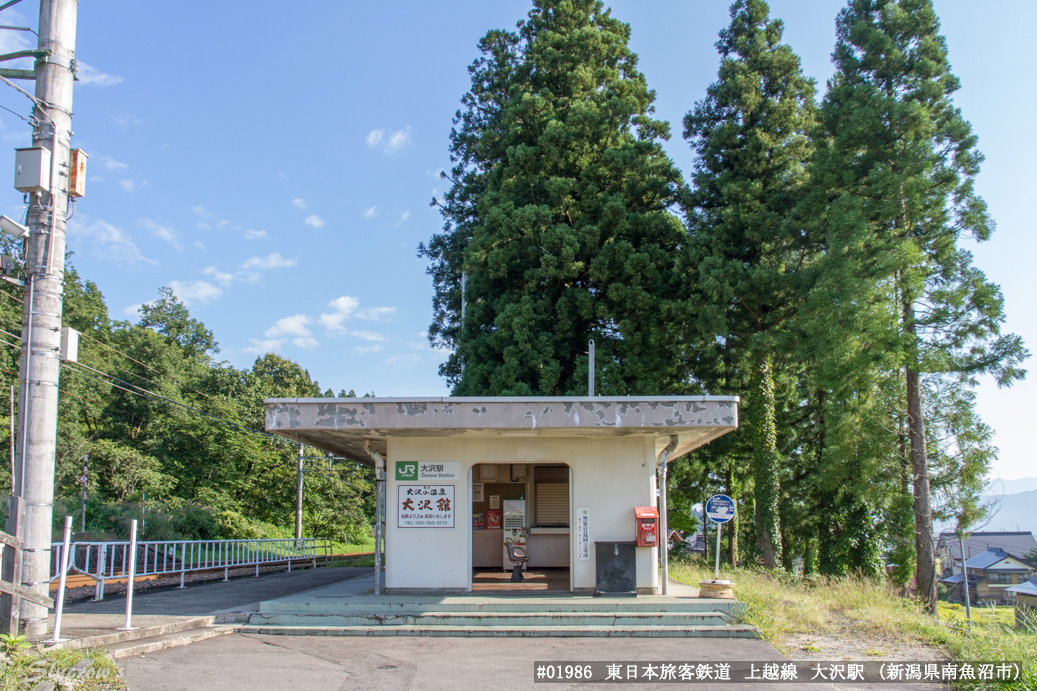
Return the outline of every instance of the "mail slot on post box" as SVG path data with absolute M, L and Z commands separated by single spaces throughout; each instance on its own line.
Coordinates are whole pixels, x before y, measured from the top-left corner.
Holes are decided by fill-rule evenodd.
M 636 529 L 636 543 L 638 547 L 656 547 L 659 543 L 659 529 L 658 531 L 659 518 L 658 510 L 654 507 L 635 507 Z

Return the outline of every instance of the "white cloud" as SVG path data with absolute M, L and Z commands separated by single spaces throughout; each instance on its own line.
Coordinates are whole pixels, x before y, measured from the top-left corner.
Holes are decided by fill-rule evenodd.
M 267 231 L 263 230 L 258 231 L 254 230 L 248 230 L 245 234 L 245 239 L 255 239 L 267 236 Z
M 326 222 L 319 216 L 314 214 L 307 217 L 304 222 L 306 224 L 315 228 L 320 228 L 324 226 Z
M 98 155 L 96 158 L 99 165 L 103 166 L 106 170 L 113 171 L 124 170 L 128 168 L 128 164 L 118 161 L 107 155 Z
M 318 321 L 324 326 L 328 333 L 335 335 L 344 334 L 349 332 L 342 323 L 347 319 L 355 312 L 359 305 L 359 300 L 351 296 L 343 296 L 330 301 L 328 307 L 332 310 L 328 313 L 322 313 Z
M 104 87 L 117 84 L 123 81 L 121 77 L 104 73 L 89 65 L 81 61 L 77 61 L 77 76 L 80 84 L 87 85 L 92 84 Z
M 295 198 L 291 203 L 294 207 L 300 210 L 303 210 L 307 208 L 307 204 L 303 199 L 299 198 Z
M 368 147 L 380 147 L 384 153 L 391 155 L 396 153 L 406 148 L 412 141 L 410 132 L 412 127 L 408 126 L 386 136 L 385 130 L 381 129 L 371 130 L 368 134 L 366 140 Z
M 365 218 L 374 218 L 377 214 L 377 208 L 375 205 L 364 210 L 364 214 Z
M 310 349 L 319 345 L 318 341 L 314 339 L 307 325 L 311 323 L 311 318 L 303 314 L 298 314 L 293 316 L 280 319 L 263 334 L 270 339 L 279 339 L 283 341 L 283 337 L 292 337 L 292 343 L 300 348 Z
M 171 281 L 169 285 L 176 297 L 181 300 L 184 304 L 189 306 L 193 304 L 206 304 L 219 297 L 222 293 L 222 289 L 212 284 L 205 281 L 195 281 L 189 282 Z
M 151 231 L 152 235 L 168 242 L 178 251 L 182 252 L 183 248 L 179 241 L 179 235 L 174 229 L 164 226 L 150 219 L 140 219 L 140 224 Z
M 358 346 L 353 348 L 352 350 L 353 354 L 362 355 L 374 352 L 378 352 L 383 349 L 383 345 L 377 344 L 379 345 L 367 346 Z
M 120 185 L 124 190 L 128 192 L 133 192 L 135 185 L 135 181 L 131 178 L 120 180 Z
M 132 318 L 139 315 L 139 311 L 143 304 L 137 303 L 123 308 L 122 313 L 127 316 Z
M 413 354 L 407 354 L 403 355 L 390 357 L 385 360 L 385 364 L 396 365 L 412 365 L 420 363 L 422 359 L 420 356 Z
M 355 315 L 357 318 L 374 321 L 383 321 L 383 317 L 397 313 L 395 307 L 372 307 L 358 310 Z
M 196 240 L 192 243 L 194 247 L 198 248 L 199 249 L 204 250 L 206 249 L 205 245 L 201 242 Z
M 285 259 L 278 253 L 272 253 L 264 258 L 256 256 L 249 259 L 242 265 L 243 269 L 257 268 L 258 269 L 271 269 L 297 266 L 298 259 Z
M 383 334 L 366 330 L 356 330 L 347 332 L 349 335 L 364 340 L 381 342 L 387 340 Z
M 260 340 L 254 339 L 250 339 L 252 345 L 242 349 L 244 352 L 253 353 L 260 355 L 278 351 L 284 345 L 284 341 L 280 339 Z
M 211 230 L 211 226 L 209 224 L 202 222 L 196 222 L 196 227 L 202 230 Z
M 345 322 L 352 317 L 373 321 L 382 321 L 383 317 L 396 313 L 396 307 L 374 307 L 359 309 L 359 299 L 347 295 L 335 299 L 328 303 L 329 310 L 321 314 L 318 321 L 325 329 L 328 334 L 336 337 L 346 335 L 364 340 L 381 342 L 386 340 L 384 335 L 376 332 L 364 330 L 351 330 L 346 327 Z
M 91 254 L 98 258 L 130 264 L 143 264 L 158 265 L 158 262 L 143 256 L 132 238 L 121 229 L 101 220 L 91 220 L 83 215 L 69 221 L 68 232 L 73 244 L 83 243 L 89 245 Z
M 219 271 L 216 267 L 210 266 L 203 270 L 204 274 L 212 277 L 217 282 L 226 287 L 234 280 L 235 276 L 232 274 Z
M 408 220 L 411 214 L 410 210 L 403 212 L 400 216 L 400 221 L 402 222 Z
M 411 143 L 410 128 L 409 126 L 403 129 L 393 133 L 390 137 L 384 149 L 386 153 L 393 154 L 403 149 Z
M 122 115 L 113 117 L 113 121 L 117 126 L 134 125 L 138 125 L 143 123 L 135 115 L 128 113 Z
M 201 205 L 196 205 L 191 207 L 191 210 L 198 215 L 204 218 L 207 218 L 211 216 L 211 213 L 207 210 L 205 206 Z
M 223 219 L 217 223 L 217 227 L 218 229 L 222 229 L 231 223 L 228 219 Z

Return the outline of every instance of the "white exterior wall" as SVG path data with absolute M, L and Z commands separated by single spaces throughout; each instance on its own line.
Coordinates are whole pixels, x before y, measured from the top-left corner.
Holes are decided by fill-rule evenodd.
M 386 588 L 468 590 L 471 582 L 471 468 L 480 463 L 563 463 L 571 467 L 570 561 L 574 589 L 594 589 L 595 569 L 593 543 L 590 560 L 576 560 L 574 549 L 576 508 L 590 509 L 590 541 L 633 541 L 635 537 L 634 506 L 655 506 L 655 435 L 651 436 L 542 438 L 493 437 L 489 438 L 433 437 L 410 438 L 390 437 L 388 441 L 386 497 Z M 398 494 L 394 463 L 405 462 L 461 462 L 461 478 L 455 489 L 456 512 L 454 529 L 398 528 Z M 657 548 L 637 548 L 637 587 L 658 589 Z

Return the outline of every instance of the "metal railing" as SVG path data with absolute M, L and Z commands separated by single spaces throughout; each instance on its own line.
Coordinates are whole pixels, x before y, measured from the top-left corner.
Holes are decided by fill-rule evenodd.
M 224 569 L 224 580 L 228 580 L 230 569 L 253 566 L 258 577 L 260 566 L 286 564 L 289 572 L 294 562 L 311 561 L 315 568 L 320 560 L 326 565 L 330 559 L 332 548 L 331 540 L 314 538 L 288 539 L 143 541 L 137 542 L 135 551 L 136 577 L 180 574 L 180 588 L 184 588 L 186 573 Z M 95 600 L 104 600 L 105 580 L 126 579 L 130 572 L 130 541 L 105 541 L 101 542 L 72 542 L 69 548 L 68 570 L 96 580 Z M 51 552 L 50 581 L 57 580 L 61 574 L 63 542 L 53 542 Z

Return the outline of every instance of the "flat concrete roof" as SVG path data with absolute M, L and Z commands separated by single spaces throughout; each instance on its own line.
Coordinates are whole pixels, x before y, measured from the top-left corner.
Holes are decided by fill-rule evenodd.
M 388 437 L 428 437 L 459 436 L 475 438 L 515 437 L 654 436 L 657 450 L 663 449 L 672 434 L 679 437 L 674 456 L 686 453 L 738 427 L 738 396 L 583 397 L 450 397 L 400 398 L 274 398 L 265 400 L 267 431 L 369 465 L 374 465 L 364 448 L 364 441 L 370 439 L 377 450 L 385 454 Z

